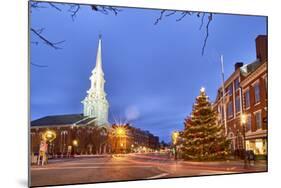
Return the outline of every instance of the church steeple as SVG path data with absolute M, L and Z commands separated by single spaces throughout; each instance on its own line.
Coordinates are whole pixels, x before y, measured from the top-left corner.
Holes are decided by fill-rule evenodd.
M 88 94 L 82 102 L 84 105 L 84 116 L 95 117 L 97 125 L 101 126 L 109 124 L 108 123 L 108 109 L 109 107 L 108 102 L 106 98 L 106 94 L 104 90 L 104 86 L 105 82 L 104 75 L 102 68 L 102 53 L 101 36 L 99 36 L 97 52 L 96 57 L 96 63 L 95 67 L 92 71 L 92 75 L 90 76 L 91 86 L 89 90 L 87 92 Z
M 97 52 L 96 59 L 96 65 L 93 71 L 91 72 L 94 73 L 95 69 L 97 72 L 101 72 L 99 73 L 104 74 L 102 68 L 102 54 L 101 50 L 102 48 L 102 44 L 101 35 L 99 35 L 99 39 Z

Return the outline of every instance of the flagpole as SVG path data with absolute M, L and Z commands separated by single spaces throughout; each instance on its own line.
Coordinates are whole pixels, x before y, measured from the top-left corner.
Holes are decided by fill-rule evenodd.
M 221 65 L 222 81 L 222 89 L 223 97 L 222 95 L 223 103 L 223 107 L 224 119 L 225 135 L 227 135 L 227 122 L 226 111 L 225 96 L 225 88 L 224 81 L 225 83 L 224 78 L 224 66 L 223 59 L 223 55 L 221 55 L 220 58 Z

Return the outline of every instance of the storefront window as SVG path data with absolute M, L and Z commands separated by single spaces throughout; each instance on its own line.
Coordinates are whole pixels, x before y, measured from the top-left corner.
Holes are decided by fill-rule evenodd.
M 251 140 L 247 140 L 246 143 L 246 148 L 247 150 L 251 150 L 253 151 L 255 155 L 266 155 L 267 153 L 267 149 L 266 151 L 267 146 L 266 139 L 255 139 Z

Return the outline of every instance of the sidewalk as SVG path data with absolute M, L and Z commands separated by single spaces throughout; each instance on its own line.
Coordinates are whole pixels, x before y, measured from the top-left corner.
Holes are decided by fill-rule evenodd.
M 178 163 L 191 166 L 202 167 L 207 167 L 225 169 L 230 170 L 228 169 L 234 170 L 241 171 L 239 170 L 246 171 L 267 171 L 267 162 L 268 161 L 264 160 L 255 161 L 255 163 L 251 162 L 250 165 L 248 164 L 247 168 L 244 168 L 244 160 L 239 160 L 231 161 L 233 160 L 221 161 L 211 161 L 203 162 L 205 161 L 200 162 L 194 161 L 186 161 L 180 160 L 182 161 L 178 161 Z

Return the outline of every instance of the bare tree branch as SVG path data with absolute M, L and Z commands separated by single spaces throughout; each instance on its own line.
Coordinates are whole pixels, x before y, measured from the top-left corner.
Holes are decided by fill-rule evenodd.
M 42 65 L 36 64 L 32 62 L 30 62 L 30 64 L 37 67 L 42 68 L 49 67 L 46 65 Z
M 61 47 L 57 46 L 57 45 L 62 43 L 66 41 L 65 40 L 57 42 L 52 42 L 50 41 L 42 35 L 42 29 L 36 30 L 32 28 L 31 27 L 31 31 L 36 35 L 48 45 L 53 48 L 56 49 L 62 49 Z
M 210 23 L 212 20 L 213 14 L 211 13 L 209 13 L 208 20 L 208 22 L 206 26 L 206 35 L 204 39 L 204 43 L 203 44 L 201 53 L 203 57 L 205 50 L 206 46 L 209 35 L 209 27 Z M 169 17 L 170 16 L 178 14 L 176 13 L 181 13 L 181 16 L 177 19 L 175 20 L 178 22 L 182 20 L 188 15 L 192 15 L 196 12 L 184 11 L 173 11 L 166 14 L 165 17 Z M 200 30 L 201 30 L 204 24 L 204 20 L 206 13 L 197 12 L 196 15 L 199 19 L 201 17 L 201 23 L 199 29 Z M 164 15 L 167 10 L 161 10 L 160 15 L 156 20 L 154 24 L 155 25 L 156 25 L 162 20 Z M 202 14 L 202 17 L 201 15 Z
M 80 9 L 80 5 L 78 4 L 74 4 L 72 5 L 71 5 L 68 11 L 71 12 L 71 17 L 74 22 L 74 18 L 75 18 L 77 14 Z
M 201 24 L 199 28 L 199 30 L 201 30 L 204 23 L 204 18 L 206 13 L 203 13 L 202 17 L 201 18 Z
M 108 13 L 110 12 L 112 12 L 116 15 L 114 16 L 119 15 L 117 14 L 123 10 L 110 6 L 105 6 L 91 5 L 92 10 L 95 11 L 100 12 L 106 15 L 110 14 Z
M 191 15 L 191 13 L 187 11 L 183 12 L 182 11 L 182 16 L 176 20 L 177 22 L 182 20 L 186 15 Z
M 59 11 L 62 11 L 60 8 L 53 3 L 49 2 L 49 5 Z
M 167 17 L 168 17 L 175 14 L 177 11 L 172 11 L 172 12 L 165 15 Z
M 209 36 L 209 24 L 211 23 L 212 19 L 212 13 L 210 13 L 208 17 L 208 22 L 206 26 L 206 36 L 204 40 L 204 43 L 202 49 L 202 57 L 204 54 L 205 49 L 207 41 L 207 40 Z
M 160 15 L 156 20 L 154 24 L 155 25 L 156 25 L 160 22 L 158 21 L 161 21 L 163 17 L 163 13 L 164 14 L 166 10 L 162 10 L 160 13 Z
M 36 9 L 43 8 L 47 8 L 45 6 L 41 6 L 41 2 L 30 2 L 30 4 L 31 8 Z
M 115 16 L 117 16 L 118 12 L 121 12 L 123 10 L 119 9 L 118 9 L 114 7 L 109 6 L 108 8 L 107 6 L 108 9 L 114 12 Z

